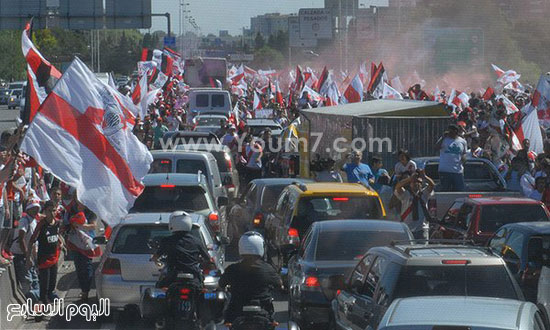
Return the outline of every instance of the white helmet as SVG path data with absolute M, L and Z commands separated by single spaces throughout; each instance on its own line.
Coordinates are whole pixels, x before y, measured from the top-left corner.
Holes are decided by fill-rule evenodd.
M 239 253 L 241 256 L 246 255 L 255 255 L 263 257 L 264 253 L 264 240 L 261 234 L 253 231 L 250 231 L 243 234 L 239 241 Z
M 169 224 L 169 229 L 171 232 L 175 232 L 182 231 L 187 232 L 191 230 L 192 228 L 192 217 L 188 215 L 189 214 L 183 211 L 175 211 L 170 215 Z

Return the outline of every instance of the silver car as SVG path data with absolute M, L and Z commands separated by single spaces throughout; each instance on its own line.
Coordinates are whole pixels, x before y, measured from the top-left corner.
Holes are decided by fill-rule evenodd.
M 140 214 L 131 214 L 113 230 L 112 239 L 108 242 L 95 274 L 96 289 L 98 298 L 109 298 L 112 309 L 121 310 L 128 306 L 135 305 L 139 306 L 141 296 L 145 289 L 154 287 L 160 275 L 160 268 L 149 259 L 154 252 L 148 246 L 149 239 L 160 239 L 171 234 L 168 228 L 168 224 L 170 213 L 144 213 Z M 205 273 L 204 287 L 211 292 L 217 291 L 219 276 L 224 270 L 225 241 L 217 238 L 207 222 L 204 216 L 197 214 L 192 214 L 194 225 L 193 231 L 203 242 L 215 264 L 215 268 L 203 269 Z
M 533 303 L 516 300 L 493 298 L 455 296 L 428 296 L 424 297 L 413 297 L 394 300 L 386 312 L 378 328 L 380 330 L 405 330 L 462 329 L 476 330 L 480 329 L 503 330 L 544 330 L 545 326 L 540 311 Z
M 23 90 L 21 89 L 16 89 L 11 91 L 9 96 L 8 99 L 8 109 L 15 109 L 20 106 L 20 99 L 23 93 Z

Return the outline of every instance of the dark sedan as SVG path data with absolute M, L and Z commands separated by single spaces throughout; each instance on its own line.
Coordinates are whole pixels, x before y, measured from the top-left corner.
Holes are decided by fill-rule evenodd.
M 310 327 L 314 329 L 319 329 L 327 326 L 329 321 L 330 307 L 330 302 L 334 297 L 336 292 L 328 288 L 328 278 L 333 275 L 341 274 L 347 277 L 348 273 L 356 266 L 357 262 L 371 247 L 388 245 L 393 241 L 408 240 L 412 239 L 412 235 L 405 223 L 377 220 L 337 220 L 318 222 L 314 223 L 304 238 L 296 254 L 289 260 L 289 309 L 291 319 L 297 322 L 302 329 Z

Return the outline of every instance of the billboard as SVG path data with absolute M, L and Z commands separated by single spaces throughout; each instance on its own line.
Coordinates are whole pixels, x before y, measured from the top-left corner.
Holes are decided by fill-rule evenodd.
M 106 26 L 107 29 L 122 29 L 151 28 L 151 10 L 152 12 L 151 0 L 106 0 L 105 4 Z
M 300 35 L 300 22 L 299 17 L 295 16 L 291 16 L 289 19 L 289 46 L 292 47 L 302 48 L 303 47 L 312 48 L 317 46 L 317 39 L 311 39 L 313 38 L 306 39 L 302 39 Z
M 105 0 L 105 9 L 103 0 L 0 0 L 0 29 L 22 30 L 30 18 L 34 17 L 33 24 L 34 28 L 39 29 L 51 27 L 57 27 L 67 29 L 80 29 L 87 30 L 107 28 L 111 29 L 138 28 L 151 28 L 151 0 Z
M 301 39 L 332 39 L 332 13 L 330 9 L 318 8 L 303 8 L 299 10 L 300 36 Z

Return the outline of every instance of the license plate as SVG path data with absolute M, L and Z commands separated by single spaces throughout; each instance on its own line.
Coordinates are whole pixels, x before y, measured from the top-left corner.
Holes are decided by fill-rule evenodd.
M 191 308 L 192 306 L 190 301 L 181 301 L 180 306 L 180 311 L 183 312 L 187 312 L 191 311 Z
M 210 293 L 206 292 L 208 293 L 204 293 L 204 299 L 207 300 L 213 300 L 217 298 L 217 294 L 214 292 Z

